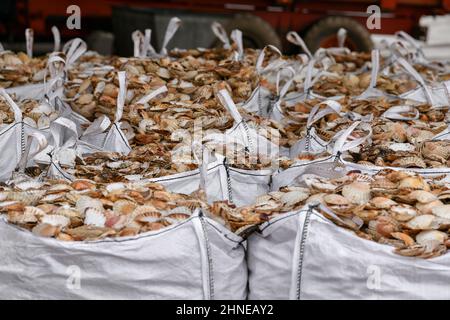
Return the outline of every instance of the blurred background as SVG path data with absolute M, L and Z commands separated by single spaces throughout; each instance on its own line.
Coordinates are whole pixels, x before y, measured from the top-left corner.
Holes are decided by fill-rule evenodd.
M 346 45 L 353 50 L 367 51 L 384 39 L 390 41 L 396 31 L 404 30 L 422 42 L 425 54 L 431 59 L 450 59 L 450 0 L 384 0 L 380 1 L 360 0 L 297 0 L 213 0 L 179 0 L 159 1 L 139 0 L 131 1 L 109 0 L 60 0 L 56 1 L 40 0 L 1 0 L 0 5 L 0 40 L 5 48 L 17 51 L 25 51 L 25 41 L 24 30 L 29 27 L 34 30 L 34 49 L 36 53 L 50 52 L 53 47 L 52 26 L 58 26 L 63 41 L 76 37 L 81 37 L 87 41 L 90 49 L 106 54 L 133 55 L 133 47 L 131 33 L 135 30 L 152 29 L 152 43 L 154 47 L 160 48 L 168 21 L 173 16 L 178 16 L 182 21 L 182 26 L 168 47 L 173 48 L 211 47 L 218 44 L 210 26 L 213 21 L 218 21 L 229 31 L 238 28 L 244 33 L 244 46 L 258 48 L 270 43 L 289 53 L 296 53 L 299 49 L 285 40 L 285 34 L 289 31 L 296 31 L 301 35 L 312 51 L 320 47 L 337 46 L 336 31 L 342 27 L 348 31 Z M 368 30 L 366 23 L 369 16 L 366 9 L 374 3 L 381 9 L 379 29 Z M 70 30 L 65 23 L 72 12 L 67 13 L 67 8 L 72 5 L 77 5 L 81 12 L 81 28 Z

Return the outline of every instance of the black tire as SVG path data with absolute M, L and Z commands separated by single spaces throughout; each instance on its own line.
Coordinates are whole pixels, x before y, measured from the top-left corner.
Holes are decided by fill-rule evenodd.
M 280 38 L 276 32 L 269 23 L 265 21 L 259 17 L 251 14 L 236 14 L 233 19 L 232 19 L 226 24 L 225 28 L 228 34 L 234 29 L 238 29 L 242 31 L 243 35 L 244 48 L 262 48 L 269 44 L 273 45 L 281 50 L 282 43 Z
M 310 50 L 314 52 L 319 48 L 322 40 L 328 37 L 335 35 L 340 28 L 345 28 L 347 31 L 347 36 L 356 47 L 355 50 L 368 52 L 374 47 L 370 37 L 370 33 L 359 23 L 351 18 L 336 16 L 331 16 L 323 19 L 314 24 L 306 33 L 305 37 L 305 41 Z

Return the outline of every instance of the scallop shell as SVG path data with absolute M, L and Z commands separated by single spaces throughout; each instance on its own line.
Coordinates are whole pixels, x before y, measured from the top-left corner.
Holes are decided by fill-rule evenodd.
M 46 215 L 46 212 L 43 210 L 39 208 L 31 206 L 26 206 L 24 209 L 24 215 L 28 215 L 38 217 L 42 217 Z
M 85 213 L 85 217 L 84 224 L 86 225 L 90 225 L 101 228 L 105 226 L 106 218 L 102 210 L 100 210 L 91 207 L 86 209 Z
M 412 199 L 424 204 L 434 201 L 438 199 L 433 193 L 427 191 L 421 190 L 415 190 L 408 195 L 408 198 Z
M 92 181 L 81 179 L 79 179 L 72 182 L 71 185 L 72 188 L 79 191 L 88 189 L 92 189 L 95 187 L 95 183 L 92 182 Z
M 390 213 L 394 219 L 401 222 L 405 222 L 410 220 L 416 216 L 417 215 L 417 211 L 414 207 L 407 205 L 404 204 L 400 205 L 396 205 L 391 207 L 390 209 Z
M 187 214 L 177 213 L 175 214 L 170 214 L 164 217 L 164 220 L 170 223 L 171 224 L 175 224 L 184 221 L 190 217 L 191 216 Z
M 367 203 L 370 199 L 371 195 L 370 190 L 370 184 L 365 182 L 353 182 L 353 183 L 346 185 L 342 188 L 342 195 L 353 204 L 357 204 L 359 205 Z
M 432 214 L 432 209 L 435 207 L 443 205 L 443 202 L 439 200 L 437 200 L 424 204 L 420 203 L 416 203 L 416 208 L 423 214 Z
M 120 214 L 126 214 L 124 215 L 130 214 L 134 211 L 137 206 L 137 204 L 131 201 L 127 200 L 119 200 L 115 202 L 114 201 L 113 210 L 116 214 L 122 215 Z
M 192 210 L 189 208 L 185 206 L 181 206 L 168 210 L 166 214 L 176 214 L 180 213 L 181 214 L 192 215 Z
M 434 215 L 430 215 L 426 214 L 428 215 L 419 215 L 408 221 L 406 224 L 407 227 L 413 230 L 422 230 L 433 229 L 433 226 L 436 218 Z
M 21 182 L 15 185 L 15 187 L 21 190 L 38 189 L 39 189 L 45 185 L 43 182 L 33 181 L 24 181 L 26 182 Z
M 446 219 L 450 219 L 450 205 L 439 205 L 441 206 L 436 206 L 431 209 L 433 215 Z
M 411 156 L 407 157 L 403 157 L 396 160 L 392 162 L 392 165 L 397 167 L 408 168 L 427 168 L 427 166 L 425 162 L 422 158 L 414 156 Z
M 405 151 L 410 152 L 415 150 L 415 146 L 409 143 L 394 143 L 389 145 L 389 149 L 390 149 L 396 152 L 399 151 Z
M 59 232 L 59 227 L 45 223 L 42 223 L 37 225 L 32 229 L 32 233 L 39 236 L 46 237 L 52 237 L 56 236 Z
M 280 200 L 284 205 L 289 206 L 293 206 L 305 200 L 309 197 L 309 192 L 299 191 L 291 191 L 284 194 L 283 195 L 280 199 Z
M 305 204 L 325 204 L 324 197 L 324 196 L 328 194 L 325 193 L 320 193 L 312 195 L 306 200 Z
M 70 223 L 70 219 L 64 216 L 55 214 L 50 214 L 52 215 L 46 215 L 41 218 L 41 223 L 45 223 L 54 226 L 58 226 L 62 228 L 63 228 L 69 225 Z
M 7 195 L 9 200 L 18 201 L 26 205 L 34 205 L 38 203 L 40 199 L 44 196 L 45 192 L 44 190 L 29 190 L 25 191 L 17 191 L 11 192 Z
M 396 205 L 397 203 L 394 201 L 388 198 L 384 197 L 375 197 L 371 199 L 370 202 L 375 208 L 382 209 L 388 209 L 391 207 Z
M 134 220 L 141 223 L 151 223 L 156 222 L 160 220 L 162 215 L 158 212 L 149 212 L 147 213 L 143 213 L 138 215 L 134 217 Z
M 323 197 L 323 198 L 326 203 L 330 205 L 347 205 L 351 203 L 343 196 L 336 194 L 328 194 Z
M 112 192 L 125 189 L 126 187 L 127 186 L 123 183 L 119 182 L 115 183 L 111 183 L 106 185 L 106 189 L 108 192 Z
M 398 188 L 400 189 L 417 190 L 421 190 L 430 191 L 430 187 L 429 186 L 422 177 L 418 176 L 414 176 L 412 177 L 407 177 L 403 179 L 399 182 Z
M 80 212 L 84 213 L 88 208 L 92 208 L 96 209 L 100 211 L 103 211 L 103 206 L 102 202 L 98 199 L 95 199 L 88 196 L 81 196 L 76 202 L 76 209 Z
M 434 230 L 425 230 L 427 231 L 423 231 L 416 235 L 416 242 L 422 245 L 425 245 L 430 242 L 434 242 L 443 243 L 448 239 L 448 235 L 445 233 L 440 231 Z

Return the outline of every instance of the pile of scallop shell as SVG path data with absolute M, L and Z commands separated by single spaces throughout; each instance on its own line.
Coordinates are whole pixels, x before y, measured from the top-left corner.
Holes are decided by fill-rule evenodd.
M 187 220 L 196 208 L 200 208 L 204 204 L 199 198 L 186 195 L 171 193 L 165 190 L 161 185 L 152 183 L 127 184 L 121 183 L 99 184 L 89 180 L 76 180 L 71 183 L 60 181 L 48 181 L 44 183 L 34 182 L 23 182 L 9 188 L 5 187 L 0 191 L 0 212 L 5 214 L 9 222 L 30 230 L 34 234 L 45 237 L 52 237 L 60 240 L 69 241 L 95 240 L 107 237 L 133 236 L 144 232 L 158 230 Z

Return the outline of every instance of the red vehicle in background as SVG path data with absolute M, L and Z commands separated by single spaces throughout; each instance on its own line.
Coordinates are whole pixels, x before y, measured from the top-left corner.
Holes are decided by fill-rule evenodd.
M 399 30 L 403 30 L 417 37 L 419 33 L 418 21 L 422 15 L 438 15 L 450 12 L 450 0 L 383 0 L 374 2 L 369 0 L 301 0 L 297 1 L 287 0 L 221 0 L 217 1 L 205 0 L 185 0 L 157 1 L 133 0 L 129 1 L 113 0 L 60 0 L 56 1 L 30 0 L 2 0 L 0 7 L 0 36 L 2 41 L 15 41 L 23 39 L 23 30 L 27 27 L 33 27 L 37 40 L 51 39 L 50 27 L 54 25 L 58 26 L 64 39 L 76 36 L 86 37 L 95 30 L 112 31 L 116 34 L 116 44 L 119 37 L 116 32 L 138 27 L 147 27 L 130 23 L 140 20 L 142 24 L 148 23 L 158 30 L 157 15 L 178 15 L 183 21 L 183 15 L 187 16 L 193 21 L 211 21 L 219 17 L 220 21 L 228 31 L 238 28 L 244 33 L 245 46 L 260 47 L 266 44 L 273 44 L 286 50 L 291 48 L 285 40 L 285 34 L 289 31 L 296 31 L 301 35 L 312 50 L 322 47 L 336 46 L 337 42 L 335 35 L 337 30 L 342 27 L 347 30 L 347 45 L 352 49 L 365 51 L 371 49 L 370 33 L 390 34 Z M 77 4 L 81 10 L 82 27 L 79 31 L 66 29 L 66 20 L 69 15 L 66 11 L 68 6 Z M 377 4 L 381 9 L 381 29 L 368 30 L 365 25 L 368 17 L 367 6 Z M 119 16 L 129 8 L 149 14 L 154 18 L 128 19 L 128 23 L 114 20 L 114 16 Z M 199 35 L 192 37 L 194 43 Z

